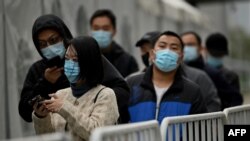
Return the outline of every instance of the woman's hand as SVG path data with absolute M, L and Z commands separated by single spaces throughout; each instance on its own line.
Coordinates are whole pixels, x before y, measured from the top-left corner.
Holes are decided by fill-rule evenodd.
M 52 98 L 49 100 L 45 100 L 44 103 L 47 110 L 51 112 L 59 112 L 63 105 L 63 99 L 59 97 L 55 94 L 50 94 L 49 96 Z
M 33 107 L 35 115 L 40 118 L 42 118 L 46 117 L 49 113 L 49 112 L 46 108 L 44 104 L 39 102 L 36 102 Z

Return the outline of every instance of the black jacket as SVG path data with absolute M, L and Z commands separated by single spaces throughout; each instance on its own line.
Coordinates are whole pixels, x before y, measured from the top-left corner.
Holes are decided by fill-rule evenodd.
M 222 76 L 226 81 L 237 93 L 232 97 L 230 102 L 226 103 L 223 103 L 223 105 L 225 108 L 228 107 L 240 105 L 243 103 L 243 98 L 240 92 L 240 84 L 238 75 L 233 71 L 228 69 L 223 66 L 222 65 L 219 69 L 218 67 L 220 74 L 221 72 Z
M 72 39 L 72 35 L 62 20 L 57 17 L 53 15 L 44 15 L 37 19 L 34 24 L 33 29 L 33 40 L 36 47 L 43 59 L 34 63 L 29 70 L 25 80 L 21 94 L 21 97 L 19 103 L 19 113 L 24 120 L 31 123 L 32 119 L 31 116 L 33 109 L 31 105 L 27 102 L 37 95 L 41 94 L 40 95 L 48 99 L 48 94 L 56 92 L 57 90 L 69 87 L 69 83 L 65 75 L 63 75 L 57 80 L 55 84 L 52 84 L 45 79 L 44 76 L 45 69 L 48 68 L 47 61 L 38 48 L 38 42 L 37 37 L 38 33 L 43 29 L 47 28 L 51 28 L 57 30 L 60 34 L 63 37 L 64 41 Z M 116 95 L 120 116 L 119 122 L 124 123 L 128 122 L 129 118 L 128 108 L 129 93 L 129 89 L 127 84 L 123 78 L 115 68 L 103 57 L 104 75 L 102 84 L 113 89 Z
M 181 68 L 180 67 L 176 74 L 175 79 L 173 83 L 163 96 L 160 103 L 159 112 L 157 119 L 160 124 L 164 117 L 183 115 L 206 113 L 207 109 L 200 90 L 199 86 L 191 81 L 187 79 L 183 76 Z M 127 81 L 131 90 L 130 102 L 129 107 L 129 111 L 131 119 L 129 120 L 132 122 L 137 122 L 151 120 L 155 119 L 156 113 L 156 94 L 152 80 L 152 66 L 147 69 L 145 73 L 140 74 L 129 77 Z
M 136 61 L 133 56 L 132 56 L 123 50 L 121 46 L 120 46 L 115 42 L 113 41 L 111 44 L 111 51 L 108 53 L 103 53 L 103 54 L 116 68 L 122 75 L 124 77 L 128 76 L 130 74 L 139 70 L 138 67 L 138 65 Z
M 242 104 L 242 98 L 239 89 L 238 89 L 234 86 L 231 85 L 223 75 L 223 73 L 218 69 L 213 68 L 205 64 L 201 56 L 195 60 L 191 62 L 187 63 L 187 65 L 200 69 L 206 72 L 210 77 L 215 85 L 217 89 L 218 94 L 221 100 L 221 110 L 223 110 L 225 108 L 234 106 Z

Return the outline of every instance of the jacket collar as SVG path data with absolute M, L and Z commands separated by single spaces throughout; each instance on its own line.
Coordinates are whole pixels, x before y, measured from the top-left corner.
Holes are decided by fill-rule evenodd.
M 119 45 L 114 41 L 113 40 L 111 44 L 111 48 L 110 52 L 104 53 L 103 54 L 107 59 L 108 57 L 108 60 L 112 62 L 116 60 L 116 58 L 120 57 L 120 54 L 121 56 L 124 52 L 124 51 L 120 45 Z
M 124 51 L 121 46 L 114 41 L 113 40 L 111 44 L 112 48 L 111 53 L 113 54 L 117 54 L 118 55 L 123 53 Z
M 179 66 L 181 66 L 182 73 L 185 78 L 187 75 L 186 71 L 184 70 L 188 69 L 189 66 L 187 64 L 183 63 Z M 192 68 L 193 68 L 193 67 L 192 66 Z
M 202 69 L 204 68 L 205 64 L 203 59 L 201 55 L 198 57 L 198 58 L 190 62 L 186 63 L 187 65 L 195 68 Z
M 173 93 L 171 92 L 178 92 L 182 90 L 184 86 L 182 77 L 183 73 L 183 71 L 181 67 L 182 66 L 179 66 L 176 73 L 173 84 L 170 87 L 167 92 L 169 93 L 169 92 Z M 153 92 L 155 92 L 154 86 L 152 80 L 153 69 L 153 65 L 151 65 L 146 71 L 144 75 L 143 80 L 141 83 L 141 86 L 150 90 Z

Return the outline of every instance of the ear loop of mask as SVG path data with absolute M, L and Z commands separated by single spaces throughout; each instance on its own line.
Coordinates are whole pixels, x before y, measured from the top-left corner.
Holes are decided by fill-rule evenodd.
M 154 58 L 152 59 L 150 60 L 152 60 L 152 64 L 155 64 L 156 55 L 156 51 L 153 49 Z

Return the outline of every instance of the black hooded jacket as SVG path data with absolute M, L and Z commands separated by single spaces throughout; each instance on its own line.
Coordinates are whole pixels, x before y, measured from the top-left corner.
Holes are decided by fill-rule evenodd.
M 41 95 L 43 97 L 48 98 L 48 94 L 56 92 L 57 90 L 69 87 L 69 82 L 64 74 L 53 84 L 48 81 L 44 78 L 44 72 L 48 67 L 46 58 L 42 54 L 39 48 L 38 43 L 38 35 L 42 30 L 47 29 L 53 29 L 57 31 L 63 38 L 64 43 L 69 40 L 73 39 L 72 35 L 67 27 L 61 19 L 53 15 L 45 15 L 38 18 L 33 25 L 32 34 L 34 44 L 42 58 L 42 59 L 34 63 L 30 68 L 26 77 L 21 94 L 19 105 L 19 114 L 25 121 L 30 122 L 32 121 L 32 114 L 33 108 L 28 102 L 37 95 Z M 129 118 L 128 110 L 129 90 L 128 86 L 124 79 L 105 57 L 103 57 L 104 76 L 102 84 L 113 89 L 116 95 L 120 115 L 119 122 L 124 123 L 128 122 Z
M 113 41 L 111 44 L 112 49 L 111 50 L 110 52 L 106 53 L 103 52 L 103 55 L 110 61 L 112 65 L 114 65 L 117 70 L 121 73 L 123 77 L 125 77 L 132 73 L 133 73 L 139 70 L 138 67 L 138 65 L 136 61 L 133 56 L 132 56 L 123 50 L 122 47 L 115 42 Z

